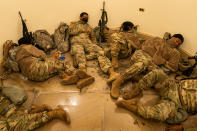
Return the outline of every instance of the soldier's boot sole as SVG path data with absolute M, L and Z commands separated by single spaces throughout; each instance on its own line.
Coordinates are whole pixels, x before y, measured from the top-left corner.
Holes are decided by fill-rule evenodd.
M 87 77 L 89 78 L 82 79 L 77 82 L 77 88 L 82 89 L 82 88 L 91 84 L 95 81 L 94 77 Z
M 61 84 L 66 85 L 76 84 L 79 80 L 79 77 L 76 75 L 71 75 L 73 76 L 68 76 L 61 81 Z
M 81 69 L 78 69 L 75 74 L 76 75 L 81 79 L 87 78 L 91 76 L 87 74 L 85 70 Z

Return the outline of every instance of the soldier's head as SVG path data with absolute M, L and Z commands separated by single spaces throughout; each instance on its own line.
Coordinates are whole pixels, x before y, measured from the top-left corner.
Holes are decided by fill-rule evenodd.
M 132 29 L 134 25 L 133 23 L 129 21 L 124 21 L 126 22 L 123 22 L 121 26 L 121 30 L 125 31 L 129 31 L 132 30 Z
M 84 12 L 83 11 L 80 15 L 80 20 L 85 23 L 89 22 L 88 21 L 88 13 Z
M 174 34 L 172 37 L 173 41 L 177 48 L 178 47 L 184 42 L 184 36 L 183 38 L 182 34 Z

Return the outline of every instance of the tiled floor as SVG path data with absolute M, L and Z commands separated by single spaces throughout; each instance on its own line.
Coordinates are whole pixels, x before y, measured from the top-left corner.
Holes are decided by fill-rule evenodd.
M 60 80 L 58 76 L 51 78 L 44 82 L 34 82 L 26 80 L 22 75 L 16 73 L 9 76 L 8 80 L 4 81 L 4 85 L 19 85 L 27 90 L 29 97 L 25 105 L 28 109 L 33 103 L 39 105 L 44 104 L 48 104 L 54 108 L 58 105 L 63 105 L 64 109 L 68 111 L 71 117 L 71 124 L 67 125 L 63 122 L 58 120 L 54 120 L 42 127 L 36 130 L 39 131 L 63 131 L 67 130 L 72 131 L 154 131 L 165 131 L 165 124 L 153 121 L 143 119 L 126 110 L 121 108 L 117 108 L 115 104 L 113 99 L 111 99 L 109 92 L 109 88 L 106 83 L 107 75 L 103 74 L 98 67 L 96 61 L 91 61 L 93 62 L 88 62 L 88 73 L 96 78 L 95 82 L 91 85 L 81 90 L 77 89 L 75 85 L 67 86 L 63 86 L 60 84 Z M 153 99 L 159 99 L 153 92 L 145 92 L 145 96 L 141 100 L 148 103 Z M 121 66 L 127 65 L 127 63 L 121 62 L 122 64 Z

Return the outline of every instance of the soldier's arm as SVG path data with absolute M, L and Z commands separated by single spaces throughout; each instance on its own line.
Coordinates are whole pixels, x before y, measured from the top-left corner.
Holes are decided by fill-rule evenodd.
M 180 53 L 178 51 L 174 51 L 174 53 L 172 53 L 170 58 L 167 62 L 166 60 L 165 68 L 166 67 L 172 71 L 175 72 L 178 70 L 178 66 L 180 59 Z
M 46 53 L 45 55 L 44 51 L 40 50 L 33 46 L 32 47 L 31 55 L 38 58 L 45 59 L 46 57 Z
M 91 41 L 94 43 L 96 43 L 96 38 L 95 34 L 93 30 L 91 30 L 90 37 Z
M 167 62 L 166 61 L 163 57 L 162 55 L 164 44 L 162 43 L 156 43 L 156 48 L 155 46 L 156 51 L 154 55 L 153 56 L 153 62 L 157 65 L 163 65 Z

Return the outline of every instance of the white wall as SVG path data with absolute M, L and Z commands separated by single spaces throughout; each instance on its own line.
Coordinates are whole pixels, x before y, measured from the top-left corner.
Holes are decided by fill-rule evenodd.
M 197 39 L 195 38 L 197 34 L 197 13 L 197 0 L 132 0 L 106 0 L 106 9 L 108 12 L 109 21 L 108 26 L 112 28 L 119 27 L 122 22 L 126 20 L 131 20 L 136 24 L 140 25 L 139 31 L 153 35 L 158 36 L 162 36 L 165 31 L 173 33 L 181 33 L 184 35 L 185 39 L 184 45 L 182 46 L 184 49 L 192 54 L 197 51 L 197 47 L 195 44 L 197 43 Z M 9 39 L 13 40 L 15 43 L 22 35 L 22 27 L 18 12 L 20 10 L 23 16 L 27 21 L 27 24 L 29 31 L 34 31 L 38 29 L 47 29 L 51 33 L 53 33 L 55 29 L 61 21 L 68 23 L 68 24 L 72 21 L 77 21 L 81 12 L 84 11 L 88 12 L 90 17 L 89 22 L 92 26 L 96 26 L 100 17 L 101 13 L 100 9 L 102 8 L 102 0 L 37 0 L 0 0 L 0 15 L 1 19 L 0 26 L 0 50 L 2 54 L 2 46 L 5 41 Z M 145 9 L 145 12 L 139 12 L 138 10 L 140 7 Z M 0 58 L 2 55 L 0 53 Z

